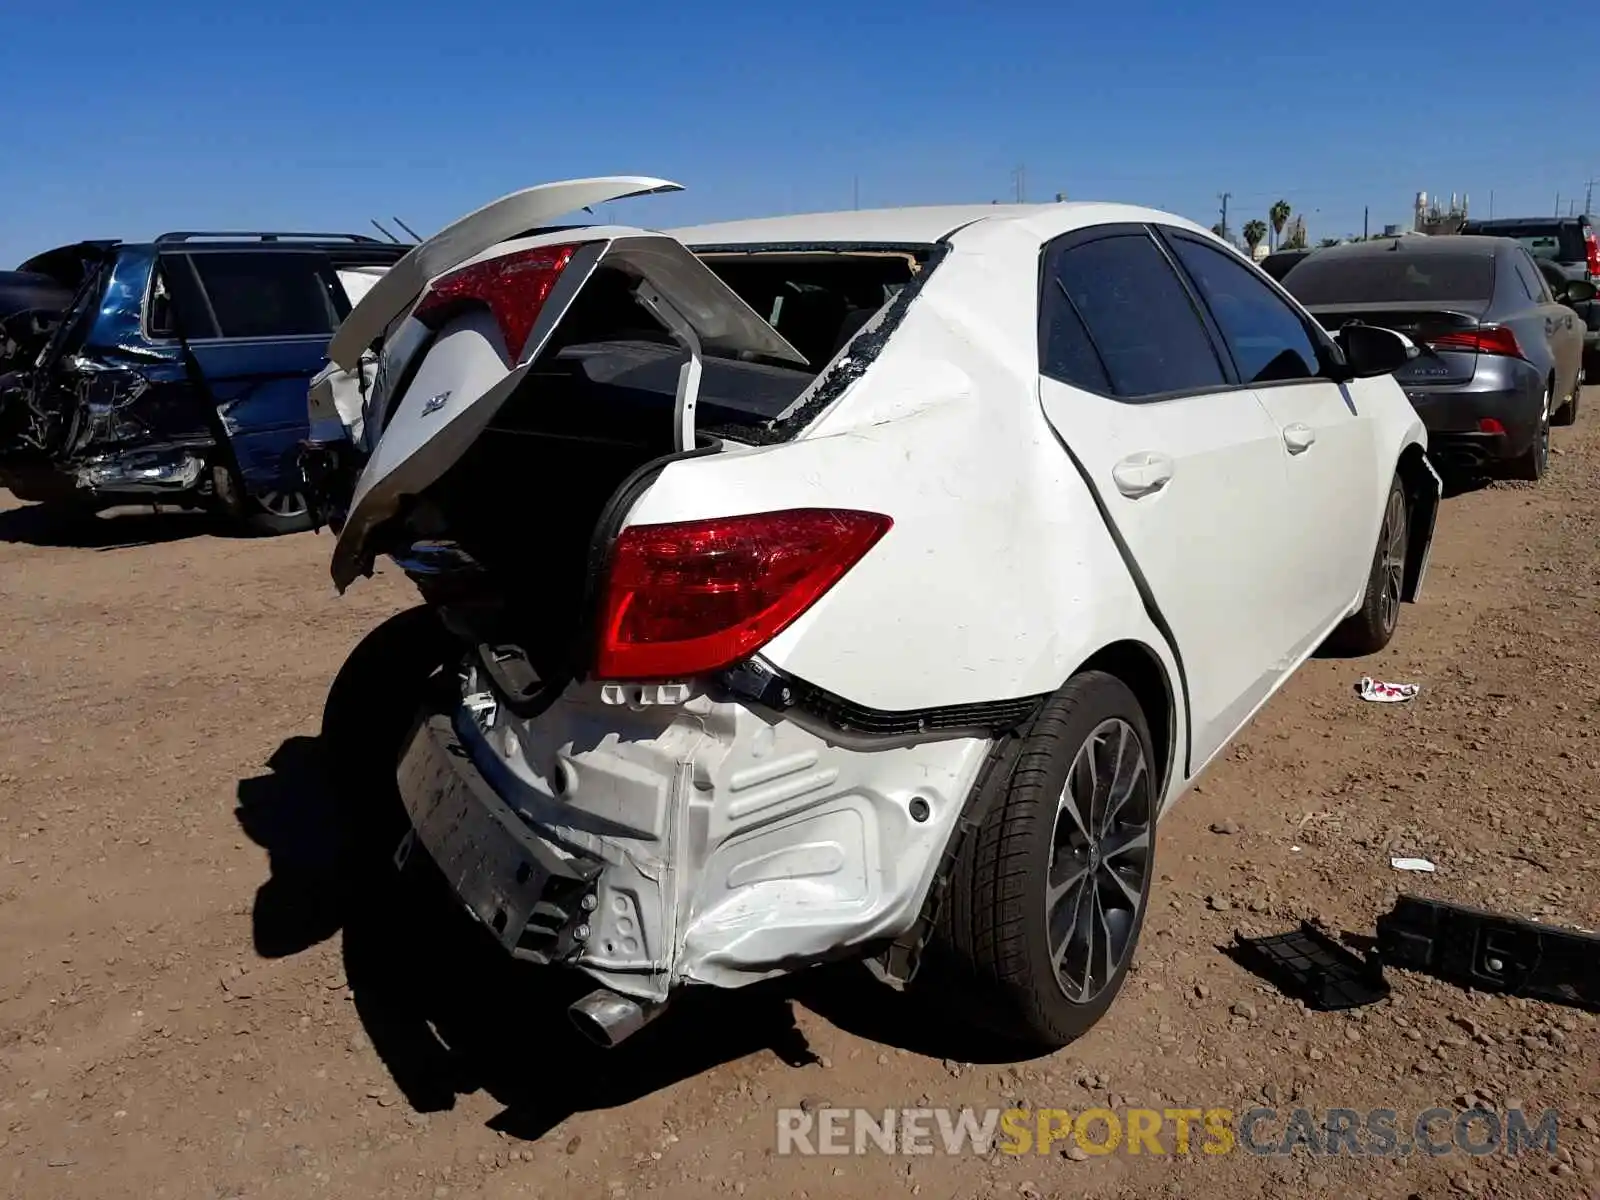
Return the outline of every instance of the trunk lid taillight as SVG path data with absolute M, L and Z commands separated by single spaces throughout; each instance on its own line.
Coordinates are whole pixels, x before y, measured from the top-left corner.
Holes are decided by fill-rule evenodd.
M 718 670 L 751 655 L 803 614 L 870 550 L 893 525 L 888 516 L 855 510 L 800 509 L 676 523 L 632 526 L 622 531 L 615 544 L 601 602 L 595 676 L 604 679 L 687 678 Z
M 1514 333 L 1509 327 L 1497 325 L 1485 325 L 1473 329 L 1437 334 L 1427 339 L 1429 347 L 1436 351 L 1445 350 L 1522 358 L 1526 357 Z
M 550 292 L 571 259 L 577 244 L 547 246 L 511 253 L 459 268 L 434 280 L 412 311 L 412 316 L 434 330 L 465 307 L 486 306 L 504 337 L 509 362 L 517 363 Z

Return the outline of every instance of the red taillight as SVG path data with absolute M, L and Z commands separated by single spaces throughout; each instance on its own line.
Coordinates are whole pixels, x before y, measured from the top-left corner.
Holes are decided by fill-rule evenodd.
M 1506 429 L 1498 419 L 1489 417 L 1479 419 L 1479 428 L 1480 432 L 1493 435 L 1504 434 Z
M 893 525 L 890 517 L 855 510 L 801 509 L 690 522 L 635 526 L 623 530 L 615 545 L 603 602 L 595 676 L 610 679 L 684 678 L 716 670 L 748 656 L 787 627 L 854 566 Z
M 479 303 L 490 310 L 505 340 L 506 349 L 513 362 L 517 361 L 545 301 L 577 247 L 573 245 L 544 246 L 498 257 L 453 271 L 435 280 L 413 310 L 412 316 L 433 328 L 462 307 Z
M 1592 228 L 1585 227 L 1584 231 L 1587 265 L 1587 272 L 1591 280 L 1600 280 L 1600 245 Z
M 1484 354 L 1524 357 L 1522 350 L 1512 330 L 1508 327 L 1491 325 L 1469 330 L 1441 334 L 1427 339 L 1429 346 L 1436 350 L 1469 351 Z

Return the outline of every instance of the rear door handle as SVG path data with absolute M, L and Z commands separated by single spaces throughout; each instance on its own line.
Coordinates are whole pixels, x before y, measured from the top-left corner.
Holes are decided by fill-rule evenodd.
M 1160 491 L 1173 478 L 1174 462 L 1170 457 L 1159 452 L 1141 451 L 1130 455 L 1117 462 L 1112 469 L 1112 478 L 1118 489 L 1124 496 L 1135 499 Z
M 1295 455 L 1303 453 L 1313 445 L 1316 439 L 1315 431 L 1309 426 L 1303 423 L 1293 423 L 1283 428 L 1283 439 L 1290 454 Z

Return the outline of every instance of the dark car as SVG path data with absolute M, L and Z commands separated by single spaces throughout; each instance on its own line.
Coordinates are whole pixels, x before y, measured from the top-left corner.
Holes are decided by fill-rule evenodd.
M 1536 260 L 1553 264 L 1569 279 L 1585 280 L 1600 287 L 1600 237 L 1595 216 L 1584 214 L 1565 217 L 1500 218 L 1466 222 L 1461 232 L 1468 235 L 1510 237 L 1520 242 Z M 1585 340 L 1584 369 L 1588 380 L 1600 380 L 1600 302 L 1586 302 L 1573 307 L 1585 319 Z
M 149 243 L 84 242 L 40 254 L 0 279 L 0 483 L 23 500 L 84 506 L 152 499 L 225 511 L 263 532 L 287 532 L 311 525 L 295 454 L 308 429 L 306 395 L 309 379 L 323 366 L 329 336 L 352 307 L 346 283 L 393 264 L 409 247 L 357 235 L 173 233 Z
M 1268 254 L 1259 264 L 1260 268 L 1273 279 L 1282 282 L 1287 273 L 1314 252 L 1313 248 L 1302 248 L 1275 251 Z
M 1352 321 L 1385 326 L 1411 337 L 1422 353 L 1395 373 L 1428 429 L 1430 452 L 1443 464 L 1476 466 L 1501 465 L 1515 478 L 1538 480 L 1548 461 L 1550 424 L 1569 424 L 1577 410 L 1584 325 L 1566 302 L 1581 303 L 1595 297 L 1592 283 L 1572 279 L 1558 298 L 1523 244 L 1507 238 L 1453 236 L 1387 239 L 1327 248 L 1300 264 L 1283 283 L 1330 331 Z

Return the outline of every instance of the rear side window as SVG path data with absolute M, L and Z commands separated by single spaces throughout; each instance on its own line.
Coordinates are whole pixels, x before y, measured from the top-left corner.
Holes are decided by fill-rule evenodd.
M 1533 262 L 1526 253 L 1513 253 L 1513 264 L 1522 289 L 1530 300 L 1542 303 L 1546 298 L 1543 283 Z
M 330 336 L 349 308 L 332 267 L 322 255 L 308 253 L 272 253 L 216 251 L 185 256 L 197 287 L 191 297 L 177 279 L 179 268 L 173 259 L 168 280 L 182 317 L 193 311 L 193 322 L 184 322 L 184 331 L 189 337 L 274 338 L 301 336 Z M 207 327 L 201 332 L 193 332 L 190 323 Z
M 1175 253 L 1194 281 L 1223 336 L 1243 383 L 1261 383 L 1312 378 L 1319 376 L 1319 357 L 1316 345 L 1297 312 L 1255 274 L 1224 251 L 1180 234 L 1170 236 Z
M 1533 223 L 1497 224 L 1489 222 L 1470 224 L 1462 231 L 1476 235 L 1509 237 L 1517 241 L 1536 258 L 1545 258 L 1553 261 L 1577 263 L 1586 261 L 1586 250 L 1581 225 L 1571 221 Z
M 1116 234 L 1056 250 L 1049 256 L 1041 305 L 1041 365 L 1043 373 L 1068 384 L 1129 399 L 1227 386 L 1222 369 L 1210 338 L 1181 281 L 1156 244 L 1146 233 Z
M 1428 303 L 1446 301 L 1486 302 L 1494 295 L 1494 260 L 1486 254 L 1407 253 L 1403 250 L 1340 255 L 1325 252 L 1310 256 L 1285 278 L 1284 286 L 1304 305 L 1404 302 Z

